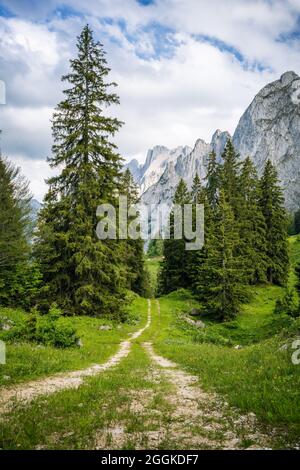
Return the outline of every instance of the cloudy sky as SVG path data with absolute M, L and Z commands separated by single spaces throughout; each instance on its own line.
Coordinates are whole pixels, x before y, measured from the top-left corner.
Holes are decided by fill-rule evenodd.
M 0 79 L 6 84 L 6 105 L 0 105 L 1 152 L 21 166 L 25 175 L 29 178 L 33 195 L 41 201 L 46 188 L 44 180 L 50 173 L 46 160 L 51 151 L 51 118 L 53 109 L 62 97 L 61 75 L 68 70 L 69 60 L 76 52 L 76 38 L 85 23 L 90 23 L 96 38 L 103 42 L 111 69 L 111 76 L 118 84 L 121 105 L 112 111 L 125 123 L 116 140 L 121 154 L 127 159 L 135 157 L 142 161 L 148 149 L 157 144 L 173 147 L 186 144 L 192 146 L 199 136 L 209 142 L 213 132 L 218 128 L 233 132 L 242 113 L 262 86 L 290 69 L 300 73 L 300 0 L 66 0 L 62 2 L 54 0 L 0 0 Z

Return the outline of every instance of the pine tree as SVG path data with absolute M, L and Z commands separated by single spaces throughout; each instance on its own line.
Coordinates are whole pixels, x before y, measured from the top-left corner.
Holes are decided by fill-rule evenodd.
M 161 267 L 159 282 L 159 289 L 160 293 L 168 293 L 177 289 L 189 287 L 190 282 L 185 245 L 186 241 L 183 236 L 183 225 L 182 228 L 182 239 L 174 239 L 175 224 L 176 222 L 174 215 L 174 211 L 172 211 L 170 215 L 170 239 L 164 240 L 164 258 Z M 183 179 L 181 179 L 176 189 L 173 201 L 173 203 L 183 208 L 184 204 L 190 203 L 191 197 L 186 184 Z
M 193 203 L 200 203 L 203 193 L 203 188 L 198 173 L 196 173 L 194 178 L 191 190 L 191 198 Z
M 231 140 L 228 138 L 223 154 L 222 153 L 223 164 L 220 170 L 220 189 L 222 189 L 226 200 L 232 208 L 234 216 L 238 219 L 240 212 L 240 204 L 241 194 L 240 181 L 239 177 L 241 168 L 241 163 L 238 155 L 235 150 Z
M 295 212 L 294 217 L 294 232 L 295 234 L 299 234 L 300 232 L 300 209 L 299 209 Z
M 122 124 L 118 119 L 104 116 L 103 110 L 108 106 L 119 103 L 118 95 L 110 91 L 110 87 L 117 84 L 104 81 L 109 72 L 102 45 L 94 41 L 92 32 L 87 24 L 78 38 L 77 46 L 78 56 L 70 62 L 71 72 L 61 78 L 71 86 L 64 91 L 65 98 L 57 107 L 53 119 L 53 134 L 54 142 L 50 165 L 61 170 L 58 175 L 48 180 L 49 189 L 40 216 L 36 255 L 40 262 L 45 286 L 42 292 L 46 307 L 55 300 L 65 311 L 93 315 L 107 314 L 116 315 L 122 310 L 126 270 L 122 263 L 122 251 L 116 240 L 99 240 L 96 235 L 97 218 L 96 213 L 97 206 L 102 203 L 111 203 L 116 206 L 116 199 L 121 163 L 121 159 L 110 139 L 118 130 Z
M 30 302 L 31 295 L 29 295 L 29 291 L 35 287 L 31 274 L 35 269 L 30 263 L 30 249 L 29 238 L 31 229 L 30 212 L 30 205 L 31 197 L 28 187 L 28 183 L 22 176 L 19 169 L 0 155 L 0 185 L 1 189 L 0 196 L 0 303 L 7 305 L 23 305 L 24 301 Z
M 247 157 L 243 163 L 240 179 L 241 198 L 240 213 L 238 222 L 240 241 L 238 249 L 240 254 L 244 258 L 247 265 L 248 281 L 250 284 L 254 284 L 266 281 L 266 265 L 267 261 L 266 248 L 266 227 L 264 217 L 259 204 L 260 196 L 260 192 L 259 181 L 256 170 L 252 161 Z
M 295 286 L 297 290 L 299 297 L 300 295 L 300 263 L 298 263 L 295 268 L 296 280 L 296 282 Z
M 144 242 L 141 237 L 135 240 L 129 238 L 123 241 L 124 257 L 124 263 L 127 268 L 127 287 L 142 296 L 146 297 L 149 293 L 149 278 L 148 271 L 146 271 L 144 263 Z M 138 188 L 129 169 L 127 168 L 122 175 L 121 179 L 120 190 L 121 194 L 127 196 L 128 204 L 128 210 L 132 204 L 136 204 L 138 201 Z M 128 221 L 130 224 L 130 218 L 127 213 Z
M 287 282 L 289 261 L 287 239 L 287 223 L 286 212 L 284 208 L 284 199 L 281 188 L 279 184 L 277 172 L 269 159 L 266 163 L 260 185 L 261 196 L 260 197 L 260 206 L 265 220 L 266 230 L 266 242 L 267 266 L 266 273 L 268 282 L 282 285 Z
M 214 208 L 217 204 L 218 198 L 218 193 L 220 185 L 220 166 L 217 162 L 216 155 L 214 151 L 209 154 L 208 161 L 206 179 L 206 191 L 209 204 Z
M 205 256 L 202 263 L 199 264 L 198 273 L 198 280 L 196 284 L 196 290 L 197 296 L 203 304 L 203 312 L 219 320 L 227 320 L 235 317 L 239 311 L 241 302 L 246 299 L 246 293 L 244 285 L 244 260 L 236 254 L 239 241 L 239 234 L 235 222 L 233 211 L 226 199 L 224 190 L 221 190 L 218 203 L 214 215 L 214 219 L 211 225 L 210 233 L 208 238 L 205 242 Z
M 204 206 L 204 212 L 205 222 L 204 226 L 205 238 L 208 232 L 208 226 L 210 217 L 208 212 L 210 208 L 208 201 L 207 193 L 206 189 L 202 185 L 197 172 L 193 180 L 191 191 L 191 196 L 193 211 L 193 231 L 196 227 L 195 219 L 196 213 L 196 205 L 203 204 Z M 190 282 L 190 287 L 193 292 L 195 289 L 195 280 L 197 280 L 197 275 L 199 266 L 203 261 L 205 250 L 204 246 L 199 250 L 192 250 L 186 252 L 186 263 L 188 275 Z
M 149 242 L 149 243 L 147 251 L 147 256 L 151 258 L 156 257 L 161 257 L 163 254 L 163 240 L 161 239 L 151 239 Z

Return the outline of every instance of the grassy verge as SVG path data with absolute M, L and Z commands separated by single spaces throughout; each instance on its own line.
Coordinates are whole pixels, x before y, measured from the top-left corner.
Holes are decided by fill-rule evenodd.
M 152 296 L 155 297 L 155 295 L 157 287 L 157 281 L 160 264 L 162 257 L 154 257 L 152 258 L 148 258 L 145 260 L 147 269 L 148 269 L 150 276 L 150 282 L 151 286 Z
M 279 428 L 277 446 L 284 447 L 287 441 L 293 443 L 300 440 L 300 366 L 294 365 L 291 360 L 292 351 L 290 347 L 291 340 L 300 334 L 300 322 L 284 318 L 271 321 L 274 293 L 273 288 L 259 288 L 251 303 L 246 306 L 243 316 L 235 322 L 233 331 L 224 325 L 209 325 L 203 334 L 195 333 L 195 328 L 188 325 L 177 315 L 193 306 L 193 301 L 188 293 L 178 292 L 160 299 L 160 318 L 157 325 L 152 324 L 152 333 L 155 338 L 155 349 L 162 355 L 172 360 L 193 374 L 198 375 L 204 388 L 224 395 L 229 403 L 244 412 L 255 412 L 262 422 Z M 239 343 L 242 338 L 247 345 L 238 350 L 218 343 L 219 335 L 223 338 L 233 332 Z M 285 342 L 289 345 L 286 349 L 280 349 Z M 286 323 L 286 327 L 282 330 L 282 323 Z M 261 304 L 265 305 L 265 309 L 260 309 Z M 254 337 L 255 343 L 249 344 Z M 255 331 L 260 341 L 256 338 Z
M 5 365 L 0 365 L 0 386 L 6 386 L 14 383 L 26 381 L 59 372 L 83 368 L 93 363 L 101 363 L 106 361 L 116 351 L 121 340 L 127 337 L 129 333 L 139 328 L 144 320 L 142 314 L 145 310 L 146 306 L 146 300 L 138 297 L 136 297 L 130 307 L 130 311 L 131 323 L 118 324 L 110 322 L 106 320 L 88 317 L 72 317 L 70 320 L 75 327 L 82 342 L 83 346 L 65 349 L 61 349 L 48 346 L 44 346 L 27 342 L 11 343 L 6 344 L 7 355 Z M 0 317 L 4 317 L 16 322 L 22 319 L 26 314 L 20 310 L 6 309 L 0 308 Z M 99 329 L 104 325 L 109 326 L 111 330 L 103 330 Z
M 111 448 L 115 433 L 122 436 L 120 447 L 124 449 L 133 449 L 137 447 L 147 448 L 147 432 L 159 431 L 161 423 L 169 406 L 163 396 L 170 385 L 166 383 L 154 381 L 147 375 L 151 367 L 150 360 L 137 342 L 132 346 L 132 351 L 128 357 L 122 361 L 118 367 L 96 377 L 88 379 L 85 384 L 77 390 L 70 390 L 62 391 L 51 396 L 38 399 L 25 407 L 16 407 L 2 423 L 0 427 L 0 449 L 90 449 L 99 446 L 103 448 Z M 144 401 L 148 397 L 146 408 L 142 411 L 137 412 L 140 401 Z M 153 408 L 161 410 L 159 418 L 152 412 Z M 162 443 L 163 448 L 168 448 L 167 444 Z

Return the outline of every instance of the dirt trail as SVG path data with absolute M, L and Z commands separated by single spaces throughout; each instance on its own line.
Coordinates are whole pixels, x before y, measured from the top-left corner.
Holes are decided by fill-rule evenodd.
M 229 407 L 227 403 L 215 394 L 204 392 L 199 385 L 198 377 L 189 374 L 177 368 L 176 364 L 158 355 L 154 352 L 151 342 L 142 343 L 154 363 L 160 367 L 160 371 L 173 386 L 173 394 L 167 397 L 168 401 L 173 407 L 171 425 L 167 431 L 170 440 L 195 449 L 203 448 L 216 449 L 220 448 L 225 449 L 249 448 L 253 449 L 264 448 L 268 447 L 269 438 L 258 430 L 257 421 L 254 414 L 241 415 Z
M 152 366 L 147 372 L 148 380 L 159 385 L 156 390 L 145 390 L 139 391 L 137 396 L 129 392 L 130 409 L 142 425 L 143 430 L 128 432 L 126 422 L 116 420 L 113 427 L 106 429 L 99 430 L 95 439 L 95 449 L 118 449 L 127 448 L 128 444 L 135 449 L 229 449 L 263 449 L 270 448 L 270 438 L 259 430 L 258 424 L 254 414 L 240 415 L 237 410 L 233 409 L 223 400 L 215 394 L 204 392 L 201 388 L 198 377 L 189 374 L 179 369 L 175 363 L 154 353 L 152 342 L 145 342 L 141 344 L 152 360 Z M 169 406 L 160 407 L 162 393 L 164 402 Z M 160 306 L 157 300 L 157 312 L 160 316 Z M 166 388 L 162 388 L 165 383 L 170 385 Z
M 84 369 L 65 373 L 56 374 L 50 377 L 28 382 L 3 389 L 1 389 L 0 404 L 0 414 L 7 412 L 13 406 L 16 401 L 21 402 L 28 402 L 42 395 L 51 394 L 64 389 L 77 388 L 83 383 L 85 377 L 93 376 L 105 371 L 117 365 L 124 358 L 129 354 L 133 340 L 139 337 L 151 324 L 151 303 L 148 298 L 148 313 L 147 322 L 145 326 L 131 335 L 130 339 L 120 343 L 120 347 L 116 354 L 111 357 L 108 361 L 102 364 L 96 364 Z
M 242 415 L 232 408 L 218 395 L 202 391 L 197 377 L 179 369 L 175 363 L 156 354 L 153 347 L 150 341 L 140 344 L 149 356 L 152 364 L 147 371 L 137 369 L 136 373 L 146 375 L 153 388 L 126 391 L 129 399 L 124 401 L 124 406 L 129 406 L 129 414 L 134 422 L 138 422 L 139 426 L 131 427 L 127 419 L 116 416 L 108 428 L 102 428 L 95 432 L 92 447 L 98 449 L 120 449 L 124 448 L 149 449 L 253 449 L 270 448 L 271 438 L 260 431 L 255 414 Z M 151 301 L 148 299 L 148 318 L 145 326 L 131 335 L 130 339 L 121 342 L 118 352 L 103 364 L 97 364 L 82 370 L 61 374 L 1 390 L 0 405 L 0 414 L 10 410 L 15 402 L 28 402 L 41 395 L 47 395 L 64 389 L 77 388 L 84 382 L 85 377 L 96 375 L 115 366 L 129 354 L 133 340 L 137 339 L 151 324 Z M 157 299 L 157 314 L 160 315 L 160 305 Z

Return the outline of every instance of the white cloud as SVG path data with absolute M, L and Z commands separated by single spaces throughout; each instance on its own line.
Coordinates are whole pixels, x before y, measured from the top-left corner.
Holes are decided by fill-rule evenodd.
M 3 107 L 1 115 L 1 128 L 3 132 L 2 138 L 3 142 L 3 149 L 8 155 L 18 153 L 22 153 L 32 159 L 45 159 L 50 153 L 51 144 L 52 140 L 51 135 L 51 129 L 52 107 L 23 107 L 19 108 L 15 106 L 8 105 Z
M 230 0 L 223 2 L 216 0 L 157 0 L 155 4 L 144 7 L 134 0 L 92 0 L 88 2 L 81 0 L 65 0 L 63 4 L 81 12 L 82 16 L 51 16 L 50 11 L 60 5 L 59 1 L 36 2 L 31 9 L 32 1 L 20 2 L 11 0 L 5 4 L 17 14 L 20 18 L 0 18 L 0 47 L 1 77 L 7 84 L 7 106 L 2 107 L 0 126 L 3 130 L 2 143 L 3 152 L 20 164 L 31 181 L 33 193 L 40 199 L 45 187 L 43 179 L 50 171 L 45 160 L 51 150 L 51 127 L 50 120 L 53 108 L 62 96 L 61 76 L 68 68 L 68 59 L 75 54 L 75 38 L 84 23 L 88 21 L 107 50 L 113 78 L 117 81 L 122 105 L 110 111 L 126 122 L 116 139 L 120 152 L 124 157 L 144 156 L 148 148 L 156 144 L 162 144 L 172 147 L 182 144 L 193 145 L 198 137 L 209 139 L 216 128 L 233 131 L 241 114 L 262 86 L 290 69 L 300 72 L 300 54 L 299 39 L 277 41 L 297 29 L 300 12 L 300 0 Z M 157 54 L 156 31 L 149 27 L 154 21 L 174 30 L 174 34 L 161 40 L 161 45 L 171 38 L 178 45 L 170 50 L 170 56 Z M 206 36 L 219 40 L 219 48 L 199 39 Z M 230 46 L 241 54 L 240 61 L 230 51 Z M 102 18 L 112 18 L 120 21 L 102 22 Z
M 30 181 L 31 185 L 31 189 L 35 198 L 41 202 L 45 193 L 47 190 L 47 186 L 45 180 L 55 174 L 54 170 L 50 168 L 46 160 L 40 160 L 32 159 L 28 158 L 28 155 L 16 154 L 11 154 L 10 158 L 16 166 L 20 167 L 24 176 Z

